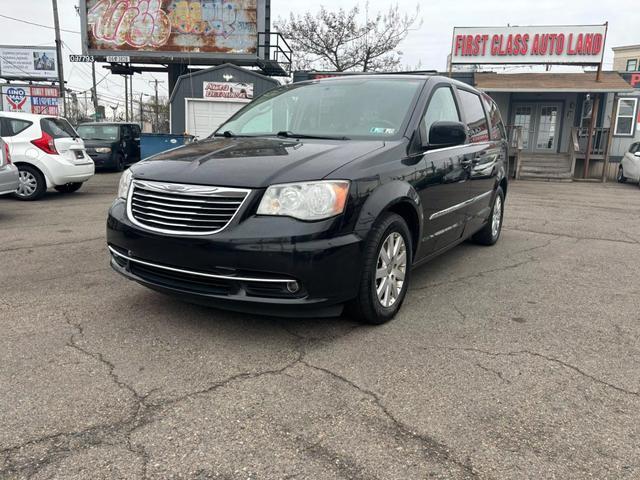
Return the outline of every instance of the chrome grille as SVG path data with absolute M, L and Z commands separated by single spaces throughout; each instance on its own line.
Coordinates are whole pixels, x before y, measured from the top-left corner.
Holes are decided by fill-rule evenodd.
M 127 206 L 129 218 L 136 224 L 146 229 L 163 233 L 198 235 L 213 234 L 221 231 L 228 225 L 235 216 L 248 196 L 250 190 L 221 187 L 217 187 L 134 180 L 129 193 Z

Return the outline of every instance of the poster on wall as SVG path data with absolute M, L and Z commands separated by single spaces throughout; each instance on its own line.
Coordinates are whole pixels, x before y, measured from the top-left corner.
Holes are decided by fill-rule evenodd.
M 58 78 L 57 67 L 57 60 L 55 48 L 43 47 L 26 47 L 0 46 L 0 76 L 7 78 L 28 79 L 26 78 L 49 79 L 54 80 Z
M 18 112 L 48 115 L 59 115 L 59 91 L 57 87 L 45 86 L 15 85 L 4 85 L 2 88 L 2 110 L 10 112 Z
M 206 81 L 203 86 L 204 98 L 208 99 L 232 102 L 245 102 L 253 99 L 254 92 L 253 83 L 212 82 Z
M 255 55 L 257 51 L 258 35 L 258 0 L 84 0 L 81 4 L 83 16 L 83 30 L 86 53 L 95 54 L 110 52 L 136 52 L 134 56 L 141 57 L 162 54 L 183 57 L 193 54 L 216 54 Z
M 496 27 L 455 27 L 452 41 L 451 64 L 570 64 L 591 65 L 601 63 L 604 55 L 607 29 L 606 25 L 578 25 L 576 26 L 530 26 Z

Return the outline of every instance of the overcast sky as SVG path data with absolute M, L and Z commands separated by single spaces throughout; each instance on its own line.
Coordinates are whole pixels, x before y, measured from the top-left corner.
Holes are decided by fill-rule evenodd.
M 550 25 L 571 24 L 601 24 L 609 20 L 609 30 L 606 48 L 605 69 L 612 68 L 612 56 L 611 47 L 628 44 L 640 44 L 640 30 L 638 26 L 640 12 L 637 0 L 620 0 L 616 2 L 608 2 L 592 0 L 485 0 L 481 1 L 463 0 L 430 0 L 421 4 L 422 27 L 412 32 L 400 47 L 404 54 L 403 60 L 406 65 L 416 66 L 419 61 L 424 69 L 444 69 L 451 46 L 452 30 L 454 26 Z M 0 17 L 0 44 L 11 45 L 54 45 L 53 30 L 29 25 Z M 0 0 L 0 14 L 47 25 L 53 25 L 51 0 Z M 68 85 L 76 91 L 91 87 L 89 64 L 69 64 L 68 53 L 81 53 L 80 34 L 63 32 L 65 71 Z M 272 18 L 286 17 L 290 12 L 299 13 L 317 9 L 322 3 L 327 9 L 349 8 L 357 3 L 349 0 L 327 0 L 316 2 L 272 0 Z M 59 0 L 61 28 L 76 31 L 80 29 L 80 22 L 75 10 L 76 0 Z M 99 93 L 116 99 L 125 96 L 122 77 L 109 76 L 100 84 Z M 134 85 L 134 92 L 154 93 L 148 82 L 153 78 L 147 74 L 143 77 L 137 75 Z M 387 9 L 390 2 L 379 0 L 370 0 L 370 11 Z M 414 10 L 417 2 L 413 0 L 398 0 L 400 7 L 409 11 Z M 160 80 L 166 80 L 160 90 L 161 95 L 167 95 L 166 75 L 154 74 Z M 108 72 L 99 66 L 97 75 L 100 80 Z

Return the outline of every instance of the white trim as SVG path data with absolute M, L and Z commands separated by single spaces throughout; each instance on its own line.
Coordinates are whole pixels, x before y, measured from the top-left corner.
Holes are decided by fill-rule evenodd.
M 635 124 L 637 123 L 638 103 L 638 97 L 619 97 L 618 102 L 616 106 L 616 115 L 613 135 L 620 137 L 633 137 L 635 130 Z M 623 101 L 630 101 L 634 103 L 632 116 L 630 117 L 626 115 L 622 118 L 632 118 L 631 127 L 631 131 L 627 133 L 622 133 L 618 132 L 619 120 L 621 118 L 620 111 L 620 103 Z

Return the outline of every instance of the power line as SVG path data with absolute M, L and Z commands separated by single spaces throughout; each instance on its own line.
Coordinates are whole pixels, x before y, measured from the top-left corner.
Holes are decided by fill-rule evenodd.
M 17 18 L 11 17 L 0 13 L 0 17 L 11 20 L 31 25 L 49 29 L 54 30 L 55 30 L 55 27 L 28 21 Z M 81 34 L 81 32 L 72 30 L 64 29 L 61 28 L 60 31 L 77 34 Z

